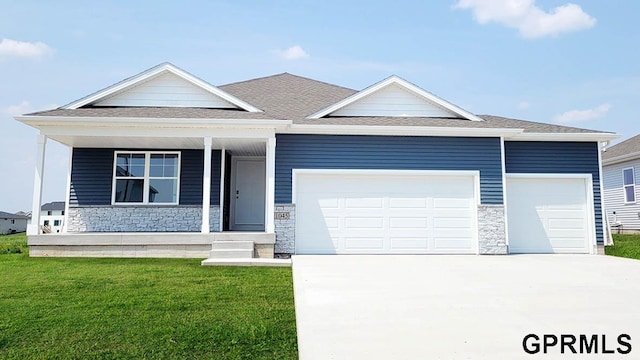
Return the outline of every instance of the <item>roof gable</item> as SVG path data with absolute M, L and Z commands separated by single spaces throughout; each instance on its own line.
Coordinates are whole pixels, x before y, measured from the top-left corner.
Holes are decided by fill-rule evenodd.
M 136 75 L 74 102 L 62 107 L 64 109 L 76 109 L 87 106 L 101 107 L 108 106 L 159 107 L 192 107 L 237 109 L 252 112 L 261 112 L 261 110 L 230 94 L 168 63 L 164 63 Z
M 426 117 L 453 118 L 457 117 L 474 121 L 483 121 L 482 119 L 410 83 L 396 76 L 392 76 L 309 116 L 308 119 L 317 119 L 328 116 L 380 116 L 403 117 Z

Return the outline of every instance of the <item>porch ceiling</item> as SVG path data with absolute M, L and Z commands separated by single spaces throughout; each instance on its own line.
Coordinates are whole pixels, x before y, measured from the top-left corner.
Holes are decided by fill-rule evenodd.
M 122 137 L 100 136 L 80 136 L 58 135 L 49 135 L 50 138 L 65 145 L 74 147 L 95 148 L 143 149 L 204 149 L 204 141 L 202 137 Z M 220 138 L 213 138 L 212 143 L 212 149 L 226 149 L 235 155 L 254 156 L 264 156 L 266 153 L 266 141 L 262 139 Z

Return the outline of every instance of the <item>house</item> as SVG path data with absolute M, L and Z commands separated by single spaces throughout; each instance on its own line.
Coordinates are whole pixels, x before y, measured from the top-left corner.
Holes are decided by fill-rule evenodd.
M 602 155 L 603 169 L 603 186 L 604 204 L 608 221 L 614 232 L 636 233 L 640 231 L 640 205 L 637 200 L 640 193 L 636 187 L 636 180 L 640 174 L 640 134 L 627 140 L 605 149 Z
M 17 233 L 25 232 L 27 228 L 27 222 L 28 218 L 27 216 L 0 211 L 0 235 L 10 234 Z
M 50 202 L 42 205 L 41 210 L 40 222 L 41 226 L 45 227 L 49 232 L 54 233 L 60 233 L 63 229 L 64 222 L 65 218 L 65 202 Z
M 600 143 L 618 137 L 611 133 L 491 116 L 475 115 L 394 75 L 359 91 L 286 73 L 219 86 L 210 84 L 166 62 L 57 109 L 16 116 L 17 120 L 39 130 L 33 218 L 39 224 L 44 155 L 48 138 L 69 146 L 70 158 L 65 216 L 66 233 L 44 237 L 32 226 L 28 232 L 31 256 L 77 256 L 272 257 L 276 254 L 462 254 L 555 253 L 596 253 L 603 242 L 601 190 Z

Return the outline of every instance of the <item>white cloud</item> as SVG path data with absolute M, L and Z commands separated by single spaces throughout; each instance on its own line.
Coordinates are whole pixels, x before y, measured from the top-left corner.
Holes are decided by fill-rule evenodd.
M 559 123 L 574 123 L 581 122 L 594 119 L 599 118 L 607 114 L 611 108 L 611 104 L 602 104 L 592 109 L 582 110 L 573 110 L 565 112 L 554 117 L 555 120 Z
M 518 109 L 523 110 L 529 109 L 531 106 L 530 102 L 522 101 L 517 105 Z
M 276 53 L 284 59 L 287 60 L 296 60 L 310 57 L 310 56 L 302 47 L 298 45 L 296 45 L 284 50 L 277 50 Z
M 583 11 L 579 5 L 570 3 L 556 7 L 548 12 L 535 5 L 535 0 L 459 0 L 454 7 L 460 9 L 471 9 L 476 21 L 481 24 L 493 22 L 499 23 L 508 27 L 517 29 L 523 37 L 534 38 L 557 35 L 561 33 L 581 30 L 593 27 L 596 23 L 596 19 Z
M 44 56 L 53 53 L 53 49 L 47 45 L 41 42 L 26 42 L 3 38 L 0 42 L 0 56 L 27 57 L 35 58 Z
M 31 106 L 29 102 L 25 100 L 20 103 L 21 104 L 11 105 L 4 109 L 1 109 L 6 113 L 12 116 L 21 115 L 27 113 L 31 111 Z

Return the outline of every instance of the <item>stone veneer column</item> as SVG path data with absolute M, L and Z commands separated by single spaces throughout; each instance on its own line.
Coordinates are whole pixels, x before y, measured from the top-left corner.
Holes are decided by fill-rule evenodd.
M 293 254 L 295 251 L 295 204 L 275 204 L 275 219 L 274 223 L 276 238 L 274 253 L 279 254 Z
M 508 254 L 508 247 L 506 243 L 505 213 L 505 209 L 503 205 L 478 205 L 478 226 L 479 254 Z

